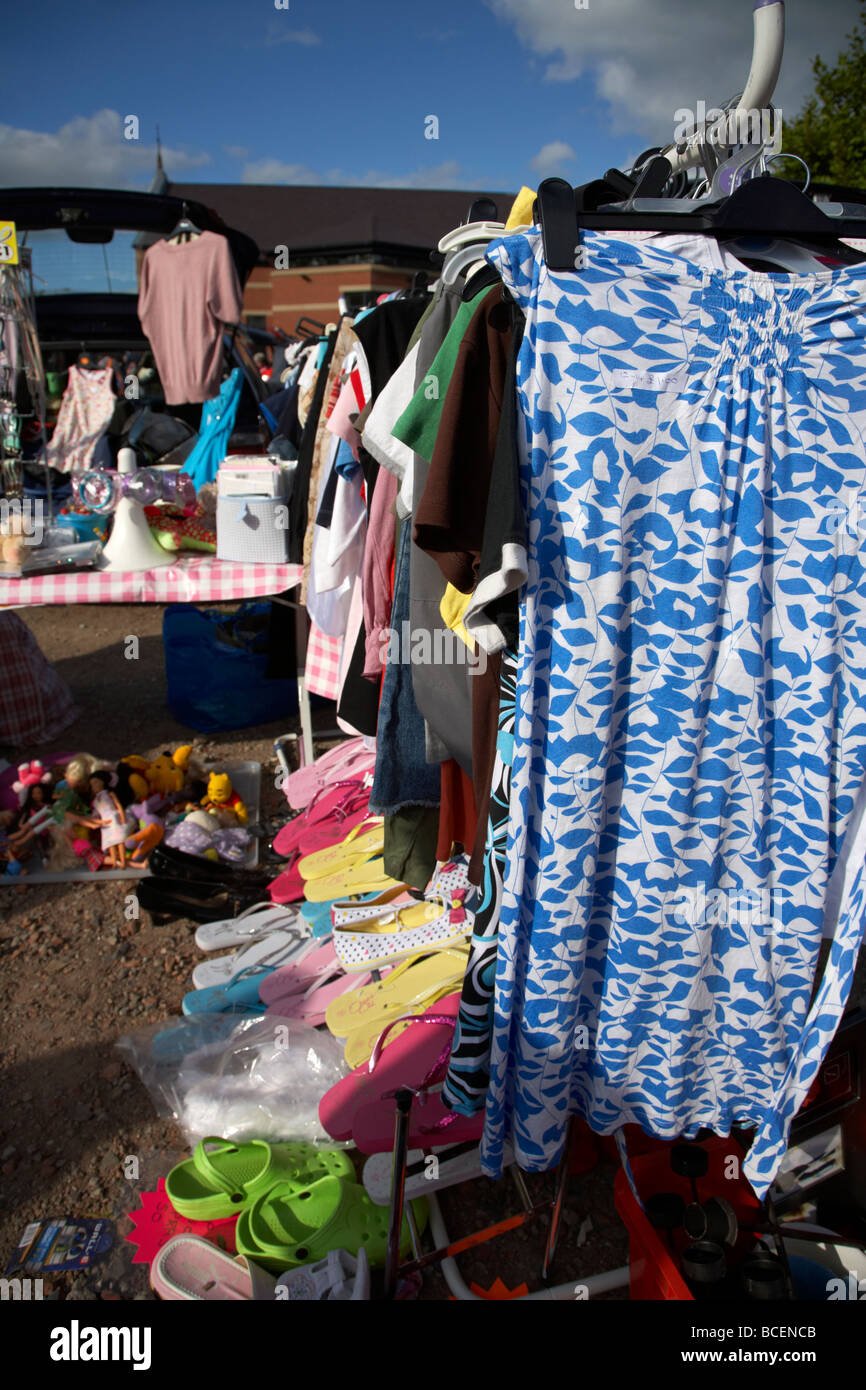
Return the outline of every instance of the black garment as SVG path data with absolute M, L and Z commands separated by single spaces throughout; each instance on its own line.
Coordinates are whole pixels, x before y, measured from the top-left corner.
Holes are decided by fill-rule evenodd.
M 410 339 L 429 302 L 429 296 L 419 296 L 407 299 L 387 301 L 353 325 L 353 332 L 363 348 L 370 374 L 371 388 L 371 401 L 374 402 L 405 357 Z
M 341 691 L 338 707 L 338 717 L 366 736 L 375 737 L 377 731 L 380 685 L 364 677 L 363 673 L 366 653 L 366 639 L 363 621 L 360 630 Z
M 298 407 L 300 392 L 297 380 L 285 393 L 286 399 L 278 419 L 278 428 L 277 433 L 290 441 L 297 452 L 300 448 L 303 433 L 298 416 Z
M 311 403 L 299 449 L 299 455 L 289 507 L 289 525 L 288 529 L 289 563 L 302 564 L 305 536 L 308 518 L 310 481 L 319 420 L 323 404 L 329 371 L 339 331 L 339 324 L 328 337 L 324 359 L 319 369 Z
M 271 602 L 270 607 L 267 640 L 267 663 L 265 671 L 265 679 L 296 679 L 298 674 L 296 643 L 296 614 L 294 609 L 287 607 L 285 603 Z M 280 597 L 297 599 L 297 589 L 285 591 Z
M 340 476 L 336 469 L 332 467 L 321 496 L 318 513 L 316 517 L 316 525 L 324 529 L 330 529 L 332 522 L 334 505 L 337 487 Z
M 167 406 L 167 412 L 173 416 L 182 420 L 198 433 L 201 427 L 202 413 L 202 403 L 181 403 Z
M 504 383 L 504 401 L 513 403 L 511 410 L 503 407 L 492 466 L 488 506 L 477 580 L 478 585 L 501 570 L 503 548 L 509 544 L 528 545 L 525 509 L 521 491 L 517 432 L 518 418 L 516 406 L 517 362 L 525 326 L 525 316 L 518 306 L 511 302 L 513 330 Z M 485 610 L 503 633 L 507 647 L 516 647 L 518 638 L 518 607 L 516 591 L 489 602 Z

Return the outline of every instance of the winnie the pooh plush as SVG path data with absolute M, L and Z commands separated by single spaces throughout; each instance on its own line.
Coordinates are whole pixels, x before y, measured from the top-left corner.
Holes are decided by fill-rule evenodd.
M 233 814 L 238 825 L 246 825 L 248 818 L 247 809 L 238 794 L 234 791 L 228 773 L 210 773 L 206 795 L 200 804 L 207 810 L 221 818 L 228 812 Z

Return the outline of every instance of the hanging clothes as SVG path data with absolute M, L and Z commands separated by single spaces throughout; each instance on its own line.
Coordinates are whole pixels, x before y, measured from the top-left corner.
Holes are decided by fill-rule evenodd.
M 53 433 L 45 452 L 46 463 L 61 473 L 85 470 L 93 466 L 93 455 L 113 416 L 116 402 L 112 386 L 113 371 L 111 367 L 87 370 L 73 364 L 68 371 L 68 380 Z
M 215 398 L 206 403 L 203 410 L 199 439 L 183 464 L 184 471 L 192 478 L 197 490 L 206 484 L 215 481 L 220 464 L 226 457 L 230 437 L 232 433 L 243 386 L 243 376 L 240 368 L 235 368 L 223 384 Z
M 866 650 L 857 617 L 866 602 L 866 536 L 833 520 L 839 499 L 856 498 L 866 487 L 866 396 L 858 384 L 866 363 L 866 266 L 791 276 L 744 271 L 710 239 L 683 237 L 640 243 L 589 232 L 583 237 L 584 271 L 561 274 L 548 271 L 538 230 L 500 240 L 487 254 L 528 318 L 518 364 L 523 484 L 528 520 L 527 579 L 521 598 L 514 744 L 483 1168 L 498 1176 L 507 1137 L 522 1167 L 549 1170 L 561 1154 L 571 1111 L 608 1135 L 630 1121 L 663 1138 L 755 1128 L 743 1171 L 760 1197 L 766 1193 L 784 1155 L 790 1124 L 815 1077 L 846 1003 L 866 917 L 866 833 L 862 712 L 866 698 Z M 811 1002 L 822 931 L 832 938 L 827 966 Z
M 141 326 L 152 347 L 167 405 L 210 401 L 219 392 L 223 360 L 222 336 L 226 327 L 238 324 L 242 316 L 242 292 L 227 239 L 207 230 L 185 243 L 175 244 L 169 240 L 160 240 L 147 249 L 142 264 L 138 309 Z

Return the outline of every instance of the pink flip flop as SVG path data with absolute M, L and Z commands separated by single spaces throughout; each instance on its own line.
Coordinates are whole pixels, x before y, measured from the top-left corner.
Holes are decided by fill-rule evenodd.
M 292 852 L 292 858 L 286 868 L 268 887 L 272 902 L 279 904 L 298 901 L 304 897 L 304 880 L 297 867 L 301 858 L 317 851 L 337 846 L 355 829 L 369 817 L 368 799 L 361 805 L 357 805 L 353 811 L 342 819 L 325 821 L 311 828 L 303 838 L 302 844 Z
M 321 822 L 334 822 L 340 826 L 354 811 L 369 805 L 369 789 L 365 788 L 361 779 L 346 779 L 320 789 L 304 811 L 285 825 L 273 840 L 273 849 L 287 859 L 293 852 L 308 853 L 307 842 L 314 827 L 318 827 Z M 316 843 L 313 848 L 320 847 Z
M 469 1117 L 448 1110 L 443 1104 L 439 1090 L 424 1092 L 413 1099 L 409 1122 L 409 1148 L 426 1150 L 436 1146 L 480 1142 L 484 1127 L 484 1111 Z M 392 1151 L 394 1145 L 395 1103 L 393 1097 L 362 1105 L 354 1114 L 352 1124 L 352 1139 L 358 1149 L 367 1155 Z
M 331 1002 L 361 985 L 372 983 L 373 975 L 363 976 L 341 974 L 327 979 L 320 983 L 316 981 L 303 992 L 298 991 L 277 1000 L 269 1006 L 266 1012 L 305 1022 L 312 1027 L 324 1026 L 328 1006 Z
M 331 967 L 333 975 L 341 969 L 330 937 L 313 941 L 308 949 L 298 954 L 294 960 L 275 970 L 260 982 L 259 996 L 262 1003 L 269 1005 L 290 995 L 304 992 L 312 985 L 320 983 L 323 970 Z
M 413 1015 L 413 1023 L 387 1045 L 387 1036 L 398 1023 L 405 1023 L 406 1019 L 394 1020 L 383 1032 L 368 1063 L 355 1069 L 326 1092 L 319 1105 L 319 1119 L 332 1139 L 353 1140 L 355 1117 L 363 1107 L 372 1106 L 390 1115 L 390 1137 L 384 1147 L 389 1149 L 393 1145 L 394 1099 L 382 1100 L 403 1086 L 416 1091 L 442 1080 L 448 1063 L 461 996 L 458 991 L 436 1002 L 423 1015 Z M 451 1143 L 450 1133 L 439 1142 Z M 413 1118 L 417 1108 L 413 1103 Z
M 287 780 L 285 786 L 286 797 L 291 807 L 298 810 L 304 809 L 322 787 L 350 776 L 361 777 L 366 773 L 372 771 L 375 765 L 375 755 L 365 748 L 361 737 L 344 741 L 308 766 L 291 775 Z

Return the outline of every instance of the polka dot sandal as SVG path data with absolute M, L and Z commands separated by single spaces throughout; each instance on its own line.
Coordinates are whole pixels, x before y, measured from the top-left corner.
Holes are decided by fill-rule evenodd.
M 335 951 L 346 973 L 360 972 L 378 968 L 421 952 L 436 950 L 456 944 L 471 934 L 473 917 L 465 908 L 463 892 L 449 899 L 438 897 L 408 906 L 385 911 L 366 920 L 335 926 L 332 939 Z

